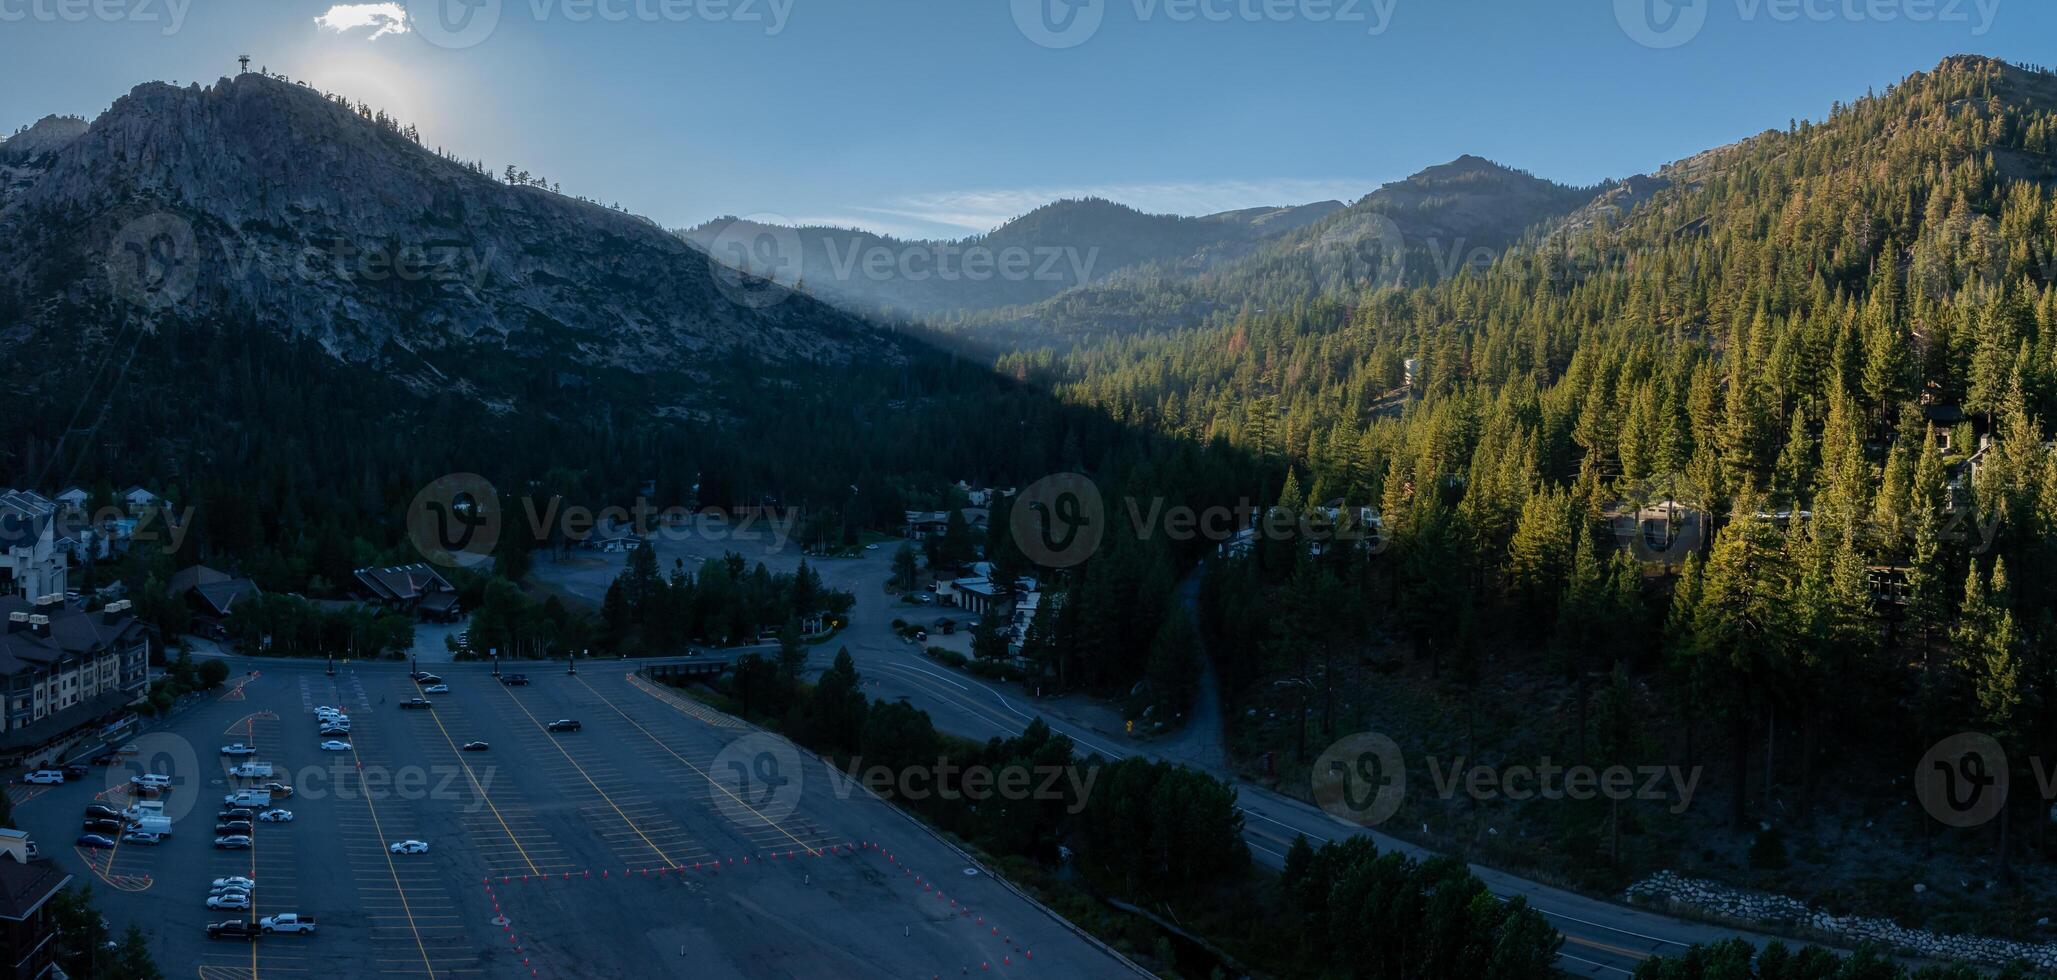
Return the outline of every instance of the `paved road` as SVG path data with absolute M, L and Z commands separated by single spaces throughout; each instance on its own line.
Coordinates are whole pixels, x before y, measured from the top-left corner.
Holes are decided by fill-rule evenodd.
M 914 976 L 1035 970 L 1046 976 L 1119 976 L 1126 965 L 978 868 L 896 809 L 855 789 L 788 744 L 634 677 L 619 664 L 586 663 L 577 675 L 532 667 L 530 687 L 503 687 L 478 663 L 439 668 L 454 690 L 425 712 L 396 707 L 417 691 L 400 663 L 354 664 L 329 677 L 320 662 L 236 660 L 235 667 L 253 671 L 170 726 L 138 738 L 146 766 L 174 774 L 174 836 L 165 844 L 96 851 L 72 849 L 82 805 L 96 798 L 123 803 L 129 769 L 107 768 L 85 781 L 24 793 L 16 816 L 39 844 L 94 891 L 116 929 L 141 924 L 168 973 L 217 980 L 327 976 L 687 977 Z M 211 848 L 216 807 L 229 786 L 217 749 L 231 740 L 253 745 L 295 788 L 292 824 L 258 824 L 250 851 Z M 203 939 L 202 924 L 240 915 L 203 908 L 208 881 L 233 874 L 257 880 L 255 915 L 297 910 L 320 918 L 320 935 L 270 937 L 252 946 Z M 321 751 L 311 710 L 317 703 L 345 707 L 355 722 L 348 752 Z M 386 844 L 408 838 L 431 842 L 429 855 L 390 855 Z M 558 735 L 545 729 L 556 718 L 578 718 L 584 731 Z M 487 752 L 460 751 L 471 740 L 488 741 Z
M 1192 734 L 1157 742 L 1140 742 L 1054 715 L 1011 686 L 990 684 L 938 665 L 890 630 L 891 618 L 926 622 L 952 611 L 908 606 L 880 587 L 890 576 L 890 557 L 898 543 L 887 542 L 860 558 L 813 561 L 827 584 L 858 596 L 851 627 L 815 652 L 810 667 L 825 668 L 837 647 L 849 649 L 872 697 L 903 697 L 929 712 L 940 730 L 975 739 L 1015 735 L 1036 717 L 1089 751 L 1111 758 L 1138 756 L 1199 765 L 1231 779 L 1223 764 L 1204 765 L 1221 744 L 1219 715 L 1194 725 Z M 1766 937 L 1674 918 L 1599 900 L 1474 864 L 1472 868 L 1495 893 L 1507 898 L 1522 896 L 1551 919 L 1566 937 L 1560 965 L 1572 974 L 1612 979 L 1629 975 L 1639 961 L 1654 955 L 1676 955 L 1692 944 L 1739 937 L 1763 944 Z M 1429 853 L 1413 844 L 1340 819 L 1313 806 L 1237 780 L 1247 840 L 1256 859 L 1276 869 L 1295 836 L 1304 835 L 1314 844 L 1367 834 L 1383 849 L 1423 856 Z M 801 558 L 796 547 L 778 547 L 766 536 L 753 540 L 736 538 L 717 525 L 702 525 L 691 533 L 658 542 L 661 568 L 682 557 L 690 564 L 734 550 L 777 571 L 790 571 Z M 567 568 L 538 562 L 538 572 L 572 593 L 597 603 L 624 560 L 613 555 L 602 561 L 587 559 Z

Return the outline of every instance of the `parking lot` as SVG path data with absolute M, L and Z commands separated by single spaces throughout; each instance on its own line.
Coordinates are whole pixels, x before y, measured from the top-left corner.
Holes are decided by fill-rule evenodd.
M 233 680 L 214 700 L 137 739 L 136 761 L 57 787 L 16 787 L 17 822 L 95 893 L 116 930 L 141 924 L 168 974 L 217 978 L 322 975 L 720 977 L 913 976 L 1020 971 L 1052 976 L 1115 975 L 1123 967 L 901 816 L 789 746 L 629 673 L 626 664 L 534 665 L 529 686 L 502 685 L 481 665 L 437 665 L 451 689 L 429 711 L 399 708 L 419 692 L 403 664 L 351 665 L 328 677 L 321 664 L 273 663 Z M 174 836 L 160 844 L 74 849 L 83 807 L 97 798 L 118 807 L 128 803 L 127 778 L 143 766 L 173 775 Z M 276 802 L 296 814 L 290 823 L 256 823 L 247 851 L 212 847 L 219 801 L 236 786 L 218 749 L 245 742 L 297 792 Z M 288 912 L 316 917 L 317 934 L 266 936 L 256 943 L 205 938 L 205 923 Z M 210 881 L 230 875 L 254 879 L 251 911 L 205 909 Z M 322 751 L 313 709 L 331 704 L 351 714 L 350 750 Z M 391 854 L 387 845 L 407 839 L 429 842 L 428 854 Z M 554 734 L 547 726 L 561 717 L 580 720 L 582 731 Z

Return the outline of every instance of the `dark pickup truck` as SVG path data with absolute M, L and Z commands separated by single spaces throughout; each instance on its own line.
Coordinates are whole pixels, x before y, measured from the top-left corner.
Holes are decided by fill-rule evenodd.
M 240 939 L 248 941 L 256 941 L 262 933 L 252 922 L 239 919 L 207 924 L 205 933 L 209 939 Z

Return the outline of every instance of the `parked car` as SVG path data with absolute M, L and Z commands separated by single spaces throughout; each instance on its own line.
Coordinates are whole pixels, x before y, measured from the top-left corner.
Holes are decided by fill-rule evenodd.
M 272 763 L 266 762 L 248 761 L 229 769 L 229 776 L 240 778 L 268 778 L 274 774 L 274 767 Z
M 240 939 L 248 941 L 256 941 L 262 933 L 253 923 L 243 919 L 232 919 L 209 924 L 204 928 L 208 939 Z
M 432 709 L 434 703 L 423 697 L 415 697 L 405 701 L 401 702 L 399 706 L 403 709 Z
M 83 830 L 89 833 L 109 834 L 110 835 L 119 833 L 123 828 L 121 821 L 113 819 L 100 818 L 86 820 L 83 825 Z
M 251 904 L 250 896 L 246 893 L 230 892 L 211 896 L 206 901 L 207 908 L 215 910 L 248 910 Z
M 446 694 L 450 692 L 450 687 L 446 684 L 439 683 L 429 685 L 423 688 L 424 693 L 431 694 Z
M 443 683 L 443 679 L 438 675 L 431 673 L 424 672 L 416 679 L 419 684 L 426 685 L 433 685 Z
M 160 833 L 140 830 L 131 830 L 121 835 L 121 841 L 126 843 L 148 845 L 155 845 L 161 843 L 164 835 Z
M 227 835 L 215 837 L 214 846 L 219 849 L 248 849 L 251 845 L 251 838 L 246 835 Z
M 352 751 L 352 744 L 346 741 L 331 739 L 323 741 L 320 745 L 321 750 L 325 751 L 340 752 Z
M 547 727 L 550 732 L 577 732 L 582 730 L 581 722 L 571 719 L 560 719 L 550 723 Z
M 110 848 L 115 846 L 115 841 L 109 837 L 101 834 L 87 833 L 77 838 L 75 842 L 76 846 L 86 848 Z
M 389 851 L 394 854 L 424 854 L 429 852 L 429 843 L 418 840 L 406 840 L 393 843 L 389 847 Z
M 502 684 L 509 686 L 527 686 L 530 682 L 529 678 L 525 674 L 519 673 L 505 675 L 502 679 Z
M 279 823 L 292 822 L 295 814 L 290 810 L 279 808 L 272 808 L 264 811 L 257 816 L 258 820 L 262 822 Z
M 228 807 L 221 810 L 217 819 L 226 820 L 246 820 L 254 818 L 254 811 L 247 807 Z
M 471 741 L 462 746 L 463 751 L 488 751 L 490 747 L 488 742 L 483 741 Z
M 314 917 L 295 913 L 283 913 L 277 915 L 265 917 L 258 920 L 258 925 L 264 933 L 289 933 L 306 934 L 316 932 L 317 923 Z
M 25 784 L 62 784 L 65 780 L 65 775 L 61 770 L 45 769 L 32 771 L 24 774 L 21 778 L 21 782 Z
M 241 876 L 230 876 L 214 879 L 211 886 L 218 889 L 227 887 L 238 886 L 246 890 L 255 884 L 253 879 Z
M 101 803 L 93 803 L 86 806 L 84 812 L 85 817 L 93 819 L 120 819 L 123 815 L 121 811 Z
M 253 828 L 251 822 L 246 820 L 229 820 L 218 822 L 215 827 L 215 832 L 219 835 L 249 834 Z
M 279 782 L 273 781 L 262 784 L 260 788 L 266 791 L 271 797 L 280 798 L 291 798 L 295 793 L 294 787 Z
M 89 773 L 88 769 L 85 765 L 79 764 L 69 764 L 61 767 L 67 780 L 82 779 L 86 777 Z
M 218 895 L 232 892 L 243 893 L 248 893 L 253 890 L 253 886 L 247 885 L 229 885 L 227 886 L 217 886 L 210 889 L 210 895 Z
M 258 750 L 241 742 L 220 747 L 220 754 L 226 756 L 247 756 L 254 755 Z

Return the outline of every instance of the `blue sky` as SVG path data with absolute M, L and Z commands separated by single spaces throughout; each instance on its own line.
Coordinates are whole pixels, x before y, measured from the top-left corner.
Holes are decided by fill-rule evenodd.
M 54 112 L 94 116 L 134 85 L 147 80 L 212 81 L 235 70 L 235 56 L 381 107 L 419 126 L 426 141 L 499 167 L 510 163 L 677 227 L 727 213 L 863 226 L 907 236 L 975 234 L 1054 197 L 1098 194 L 1153 211 L 1190 212 L 1360 196 L 1384 182 L 1469 152 L 1572 184 L 1624 176 L 1827 109 L 1961 51 L 2049 62 L 2057 6 L 2037 0 L 993 0 L 221 0 L 0 0 L 0 133 Z

